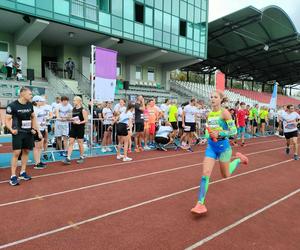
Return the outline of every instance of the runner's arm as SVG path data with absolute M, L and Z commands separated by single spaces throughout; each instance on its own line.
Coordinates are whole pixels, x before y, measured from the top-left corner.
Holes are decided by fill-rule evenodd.
M 220 131 L 219 135 L 222 137 L 228 137 L 233 136 L 237 134 L 237 129 L 235 125 L 235 123 L 232 119 L 231 114 L 226 110 L 224 110 L 223 115 L 222 113 L 223 118 L 225 121 L 228 127 L 228 130 L 226 130 Z

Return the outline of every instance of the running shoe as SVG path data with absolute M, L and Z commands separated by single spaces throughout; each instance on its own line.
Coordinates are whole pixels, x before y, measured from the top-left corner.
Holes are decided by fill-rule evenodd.
M 286 151 L 287 156 L 290 152 L 290 149 L 291 148 L 287 147 L 285 153 Z
M 299 160 L 299 156 L 298 155 L 294 155 L 294 160 Z
M 103 148 L 105 147 L 101 148 L 101 152 L 103 153 L 107 152 L 105 148 Z
M 30 176 L 26 174 L 28 173 L 24 172 L 20 174 L 19 179 L 21 179 L 27 181 L 31 180 L 31 176 Z
M 241 145 L 243 148 L 245 145 L 244 141 Z
M 76 161 L 79 165 L 80 164 L 84 163 L 84 157 L 79 157 L 81 158 Z
M 242 164 L 248 165 L 249 161 L 247 157 L 246 156 L 239 152 L 237 152 L 236 155 L 237 158 L 240 158 Z
M 191 210 L 192 213 L 199 215 L 203 214 L 207 212 L 207 209 L 205 205 L 198 202 L 197 202 L 196 206 L 193 208 Z
M 49 159 L 48 155 L 46 154 L 43 155 L 44 160 L 48 161 Z
M 117 155 L 117 159 L 119 160 L 124 158 L 124 155 Z
M 45 167 L 46 166 L 40 163 L 39 163 L 35 165 L 34 168 L 35 169 L 44 169 Z
M 62 162 L 66 165 L 70 165 L 71 164 L 71 160 L 68 158 L 67 158 Z
M 106 152 L 112 152 L 113 150 L 109 147 L 107 147 L 106 150 Z
M 47 164 L 43 162 L 41 162 L 39 163 L 45 167 L 47 166 Z
M 132 158 L 126 157 L 124 157 L 123 160 L 123 162 L 130 161 L 132 161 Z
M 139 148 L 135 148 L 135 152 L 140 152 L 140 149 Z
M 146 145 L 145 147 L 144 145 L 144 150 L 151 150 L 151 148 L 150 147 Z
M 18 176 L 12 176 L 10 179 L 9 184 L 13 186 L 19 185 L 19 181 L 17 177 Z
M 192 148 L 190 147 L 185 150 L 188 152 L 193 152 Z
M 140 152 L 144 151 L 143 147 L 139 147 Z

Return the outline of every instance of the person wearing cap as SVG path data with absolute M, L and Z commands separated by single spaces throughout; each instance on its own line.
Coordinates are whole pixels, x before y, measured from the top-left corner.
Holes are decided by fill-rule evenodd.
M 35 164 L 34 168 L 37 169 L 44 169 L 47 165 L 41 161 L 41 156 L 43 148 L 44 140 L 46 135 L 47 127 L 47 121 L 49 114 L 48 110 L 45 104 L 45 98 L 41 96 L 34 96 L 32 100 L 34 107 L 34 113 L 36 114 L 39 131 L 42 136 L 40 139 L 37 135 L 34 138 L 35 142 L 35 146 L 33 151 L 34 155 Z

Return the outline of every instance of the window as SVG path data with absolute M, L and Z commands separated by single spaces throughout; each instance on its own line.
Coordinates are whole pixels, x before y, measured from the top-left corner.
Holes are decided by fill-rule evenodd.
M 147 76 L 148 81 L 155 81 L 155 69 L 152 67 L 148 67 Z
M 5 62 L 7 59 L 9 55 L 9 46 L 7 42 L 0 42 L 0 60 L 1 62 Z
M 140 4 L 136 3 L 135 4 L 135 21 L 137 22 L 144 23 L 144 6 Z
M 148 7 L 146 7 L 145 12 L 145 23 L 146 25 L 153 26 L 153 9 Z
M 136 66 L 136 80 L 141 80 L 142 78 L 142 67 L 140 66 Z
M 110 0 L 99 0 L 99 8 L 101 11 L 109 13 L 110 11 Z
M 180 20 L 180 36 L 182 36 L 186 37 L 187 29 L 187 25 L 186 21 L 182 20 Z
M 111 13 L 114 15 L 121 17 L 122 15 L 123 8 L 122 3 L 122 1 L 116 0 L 111 0 Z
M 121 76 L 122 73 L 121 68 L 121 63 L 118 62 L 117 65 L 117 76 Z

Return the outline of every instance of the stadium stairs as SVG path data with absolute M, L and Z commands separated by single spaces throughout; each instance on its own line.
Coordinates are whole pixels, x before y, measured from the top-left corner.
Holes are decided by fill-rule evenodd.
M 256 100 L 258 102 L 266 104 L 269 104 L 272 94 L 271 93 L 263 92 L 258 92 L 249 90 L 239 89 L 230 89 L 230 92 L 238 94 L 242 96 Z M 300 101 L 291 97 L 286 96 L 282 95 L 278 95 L 277 98 L 277 105 L 281 106 L 289 104 L 299 105 Z

